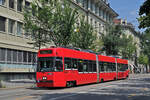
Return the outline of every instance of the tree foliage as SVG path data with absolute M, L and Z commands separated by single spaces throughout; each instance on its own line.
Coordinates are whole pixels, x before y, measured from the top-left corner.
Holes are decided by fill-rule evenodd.
M 141 52 L 145 55 L 147 55 L 150 60 L 150 29 L 148 30 L 146 30 L 141 36 L 141 47 L 142 51 Z
M 78 16 L 76 9 L 72 9 L 70 6 L 68 1 L 66 0 L 64 0 L 64 3 L 60 2 L 58 1 L 60 0 L 34 0 L 31 4 L 31 6 L 26 8 L 25 7 L 24 18 L 24 24 L 27 35 L 33 36 L 32 37 L 35 46 L 40 48 L 40 47 L 45 45 L 48 44 L 53 43 L 57 46 L 64 46 L 69 45 L 71 35 L 74 29 L 74 26 Z
M 79 26 L 78 24 L 73 35 L 72 36 L 72 44 L 75 48 L 76 47 L 84 49 L 90 49 L 96 39 L 96 34 L 94 34 L 94 30 L 92 26 L 89 24 L 88 23 L 84 18 L 81 18 L 80 21 Z
M 126 58 L 131 59 L 136 52 L 136 48 L 135 44 L 136 45 L 133 40 L 133 37 L 132 36 L 128 36 L 124 33 L 123 29 L 124 30 L 121 26 L 117 25 L 118 26 L 110 26 L 107 32 L 107 34 L 102 37 L 104 43 L 104 47 L 103 50 L 106 51 L 107 56 L 108 55 L 119 55 L 123 57 L 124 58 Z
M 146 0 L 140 8 L 139 13 L 140 17 L 138 18 L 139 24 L 140 22 L 139 28 L 148 28 L 146 29 L 150 28 L 150 0 Z
M 120 43 L 121 39 L 120 37 L 122 33 L 121 27 L 119 26 L 109 26 L 107 30 L 107 34 L 104 34 L 102 37 L 102 39 L 104 43 L 103 51 L 105 51 L 107 55 L 118 55 L 119 51 L 119 47 L 122 45 L 120 44 L 121 42 Z
M 147 55 L 141 54 L 138 59 L 138 61 L 140 64 L 147 65 L 149 64 L 149 59 Z
M 133 37 L 130 35 L 128 36 L 124 34 L 122 34 L 121 41 L 120 40 L 121 43 L 120 52 L 123 58 L 128 58 L 129 59 L 133 58 L 136 52 L 136 45 L 133 40 Z
M 55 24 L 54 23 L 55 27 L 54 25 L 55 28 L 52 34 L 53 38 L 52 39 L 56 46 L 66 46 L 70 44 L 71 42 L 71 37 L 74 32 L 75 26 L 76 21 L 77 23 L 78 16 L 79 16 L 77 11 L 76 9 L 72 9 L 70 6 L 69 2 L 65 1 L 64 2 L 62 7 L 61 3 L 56 9 L 54 16 L 54 20 Z
M 91 49 L 95 52 L 102 53 L 103 51 L 102 50 L 104 42 L 103 43 L 102 38 L 98 37 L 100 38 L 96 38 L 98 39 L 94 40 L 94 43 L 90 46 L 90 50 Z

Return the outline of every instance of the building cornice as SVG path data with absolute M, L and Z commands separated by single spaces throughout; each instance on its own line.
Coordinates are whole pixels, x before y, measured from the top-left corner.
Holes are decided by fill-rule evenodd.
M 100 5 L 102 9 L 106 9 L 105 10 L 110 12 L 113 16 L 114 17 L 120 16 L 119 15 L 119 14 L 113 10 L 110 6 L 110 4 L 105 2 L 102 0 L 96 0 L 96 4 L 97 3 Z
M 108 22 L 103 19 L 99 16 L 94 13 L 90 10 L 83 8 L 82 6 L 71 0 L 70 0 L 72 4 L 73 4 L 79 8 L 80 9 L 84 11 L 88 14 L 92 14 L 92 15 L 100 20 L 105 23 L 108 24 Z

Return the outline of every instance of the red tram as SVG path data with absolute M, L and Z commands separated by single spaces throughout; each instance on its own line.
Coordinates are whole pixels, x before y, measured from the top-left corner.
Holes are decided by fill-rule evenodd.
M 44 49 L 39 50 L 38 55 L 38 63 L 36 75 L 36 81 L 37 87 L 72 87 L 70 86 L 85 84 L 102 82 L 107 81 L 120 79 L 127 78 L 129 74 L 128 65 L 128 61 L 126 60 L 100 55 L 93 53 L 83 51 L 79 50 L 72 49 L 59 47 L 50 48 Z

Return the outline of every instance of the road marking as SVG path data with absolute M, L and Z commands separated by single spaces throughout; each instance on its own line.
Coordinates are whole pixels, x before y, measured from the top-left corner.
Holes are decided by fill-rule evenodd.
M 23 96 L 25 97 L 16 98 L 16 100 L 23 100 L 35 97 L 36 96 Z
M 80 94 L 73 94 L 71 95 L 62 96 L 58 97 L 49 99 L 50 100 L 55 100 L 64 98 L 73 96 L 78 95 Z
M 129 98 L 135 96 L 137 96 L 137 94 L 129 94 L 128 96 Z

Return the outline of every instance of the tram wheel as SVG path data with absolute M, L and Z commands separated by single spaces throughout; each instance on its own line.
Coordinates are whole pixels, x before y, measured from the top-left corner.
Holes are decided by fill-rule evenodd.
M 101 83 L 105 82 L 103 81 L 105 80 L 101 79 Z
M 66 86 L 67 87 L 72 87 L 76 86 L 76 81 L 67 81 Z
M 66 87 L 71 87 L 70 81 L 69 80 L 66 84 Z

